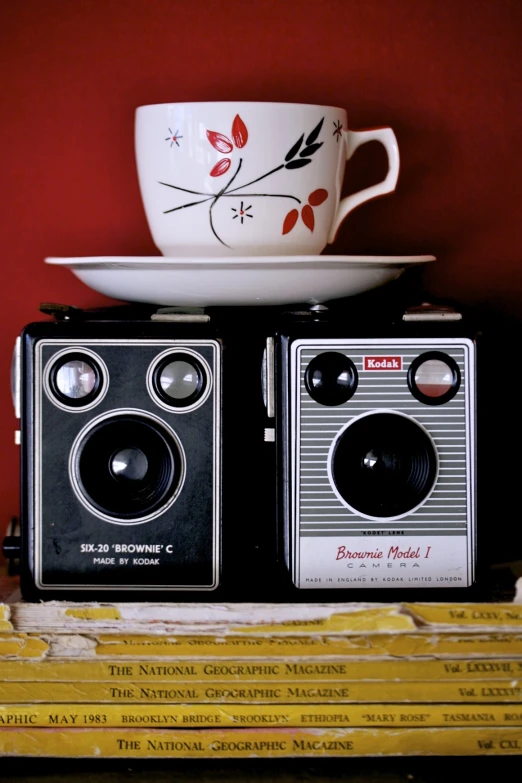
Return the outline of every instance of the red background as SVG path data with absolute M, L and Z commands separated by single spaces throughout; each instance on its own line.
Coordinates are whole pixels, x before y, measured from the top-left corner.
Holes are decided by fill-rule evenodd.
M 518 319 L 521 311 L 522 283 L 520 238 L 522 109 L 522 5 L 519 0 L 302 0 L 298 2 L 273 0 L 77 0 L 24 0 L 0 3 L 0 54 L 2 87 L 0 100 L 1 212 L 3 254 L 2 339 L 0 345 L 0 510 L 5 519 L 18 511 L 18 454 L 12 438 L 16 425 L 9 394 L 9 366 L 14 339 L 26 322 L 39 319 L 38 303 L 51 300 L 89 307 L 109 302 L 80 283 L 68 270 L 44 266 L 45 256 L 156 255 L 141 204 L 135 168 L 133 142 L 134 109 L 141 104 L 174 101 L 223 100 L 257 100 L 320 103 L 347 107 L 352 129 L 391 124 L 397 135 L 403 164 L 396 194 L 364 205 L 349 217 L 331 251 L 338 253 L 435 254 L 439 260 L 424 271 L 423 283 L 430 292 Z M 373 143 L 358 151 L 348 168 L 352 191 L 383 177 L 386 162 L 380 147 Z

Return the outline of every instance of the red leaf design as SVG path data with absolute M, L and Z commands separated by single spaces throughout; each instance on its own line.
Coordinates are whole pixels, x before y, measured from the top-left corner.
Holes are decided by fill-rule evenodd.
M 317 189 L 309 195 L 308 200 L 309 204 L 313 206 L 317 206 L 324 202 L 328 197 L 328 191 L 324 189 Z
M 303 206 L 301 213 L 303 221 L 308 229 L 313 233 L 315 221 L 314 215 L 312 207 L 307 204 Z
M 293 228 L 298 220 L 299 214 L 297 209 L 292 209 L 287 215 L 284 221 L 282 234 L 284 235 L 290 232 Z
M 230 140 L 225 136 L 217 132 L 207 130 L 207 137 L 210 142 L 215 149 L 222 153 L 229 153 L 233 150 L 233 146 Z
M 230 169 L 231 161 L 229 158 L 224 158 L 219 161 L 212 169 L 210 172 L 210 176 L 216 177 L 220 176 Z
M 233 122 L 232 127 L 232 137 L 235 144 L 237 148 L 241 148 L 245 146 L 248 140 L 248 132 L 246 126 L 240 116 L 236 115 Z

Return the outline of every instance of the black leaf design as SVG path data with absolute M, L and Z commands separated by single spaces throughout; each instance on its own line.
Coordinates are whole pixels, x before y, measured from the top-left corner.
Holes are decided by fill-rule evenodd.
M 322 146 L 323 142 L 313 144 L 306 147 L 300 152 L 300 157 L 307 157 L 312 155 L 313 154 Z
M 304 138 L 304 134 L 302 134 L 299 140 L 294 144 L 285 157 L 285 161 L 290 161 L 296 155 L 300 148 Z
M 318 124 L 309 135 L 306 140 L 306 145 L 312 145 L 316 140 L 321 130 L 324 120 L 324 116 Z
M 302 159 L 292 160 L 285 165 L 285 169 L 297 169 L 302 167 L 312 162 L 311 161 L 310 158 L 300 158 Z

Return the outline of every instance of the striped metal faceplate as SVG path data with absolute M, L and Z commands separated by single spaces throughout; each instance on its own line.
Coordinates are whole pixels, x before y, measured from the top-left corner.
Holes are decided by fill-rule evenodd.
M 473 562 L 475 505 L 474 496 L 475 411 L 474 364 L 474 345 L 472 340 L 460 339 L 363 340 L 297 340 L 292 344 L 290 356 L 291 420 L 292 527 L 294 547 L 294 561 L 298 557 L 299 537 L 355 536 L 368 535 L 368 531 L 400 531 L 417 536 L 468 536 L 468 561 Z M 433 490 L 421 506 L 405 516 L 392 519 L 371 519 L 352 512 L 340 499 L 332 487 L 328 469 L 329 453 L 339 433 L 353 418 L 365 413 L 384 409 L 398 411 L 411 417 L 426 429 L 434 441 L 439 456 L 439 475 Z M 326 351 L 338 351 L 348 356 L 357 368 L 359 380 L 355 395 L 347 402 L 337 407 L 326 407 L 311 399 L 304 384 L 304 373 L 311 359 Z M 453 399 L 441 406 L 429 406 L 417 400 L 407 386 L 407 372 L 410 364 L 419 354 L 434 350 L 445 352 L 457 362 L 461 375 L 460 389 Z M 402 371 L 364 371 L 363 366 L 364 356 L 402 356 Z

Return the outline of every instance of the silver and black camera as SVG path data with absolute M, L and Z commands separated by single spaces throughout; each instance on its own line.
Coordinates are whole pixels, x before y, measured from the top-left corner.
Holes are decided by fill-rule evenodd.
M 135 599 L 151 594 L 206 593 L 219 587 L 221 564 L 221 469 L 222 341 L 203 323 L 166 323 L 145 318 L 117 319 L 78 317 L 74 313 L 65 320 L 29 324 L 17 342 L 14 378 L 15 401 L 21 420 L 22 491 L 21 520 L 21 579 L 24 598 L 82 596 L 83 600 L 119 592 Z
M 347 591 L 399 588 L 404 592 L 421 588 L 469 588 L 476 582 L 477 548 L 476 482 L 476 338 L 454 309 L 423 306 L 410 309 L 387 322 L 370 310 L 353 321 L 334 319 L 320 309 L 290 318 L 267 343 L 267 397 L 274 426 L 278 465 L 278 522 L 281 550 L 295 592 L 334 591 L 345 596 Z

